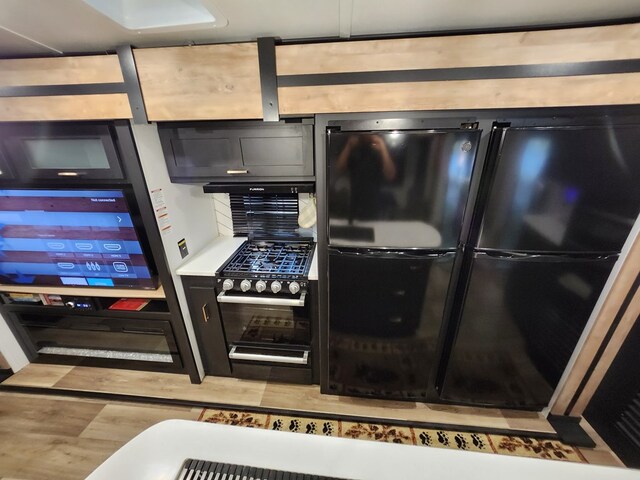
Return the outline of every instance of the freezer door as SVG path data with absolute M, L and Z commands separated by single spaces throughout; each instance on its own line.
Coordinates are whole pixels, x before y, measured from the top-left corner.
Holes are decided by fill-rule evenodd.
M 329 363 L 328 393 L 388 398 L 424 400 L 427 394 L 431 367 L 442 318 L 455 252 L 424 254 L 401 252 L 368 252 L 331 249 L 329 255 Z
M 640 126 L 513 128 L 506 129 L 486 207 L 478 247 L 501 250 L 560 252 L 615 252 L 620 250 L 640 210 L 640 143 Z
M 557 256 L 500 256 L 477 252 L 473 258 L 469 283 L 458 329 L 446 369 L 441 395 L 444 400 L 477 405 L 518 407 L 535 409 L 546 406 L 564 370 L 615 262 L 618 256 L 580 258 Z
M 357 132 L 328 132 L 328 189 L 329 243 L 334 246 L 455 249 L 458 243 L 464 209 L 467 199 L 471 174 L 481 133 L 479 130 L 453 130 Z

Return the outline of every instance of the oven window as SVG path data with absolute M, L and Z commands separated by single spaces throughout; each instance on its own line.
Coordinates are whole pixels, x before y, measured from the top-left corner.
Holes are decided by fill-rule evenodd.
M 309 347 L 311 336 L 308 307 L 272 307 L 229 304 L 220 305 L 227 343 L 231 345 L 257 345 L 292 346 Z

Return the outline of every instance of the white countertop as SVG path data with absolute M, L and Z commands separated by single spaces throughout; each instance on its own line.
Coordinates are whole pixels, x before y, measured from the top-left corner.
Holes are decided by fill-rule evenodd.
M 184 461 L 188 458 L 357 480 L 418 479 L 454 479 L 493 480 L 507 478 L 522 480 L 558 479 L 569 480 L 610 480 L 640 479 L 640 471 L 636 470 L 459 450 L 426 447 L 286 432 L 181 420 L 167 420 L 147 429 L 116 452 L 90 475 L 86 480 L 176 480 Z
M 219 236 L 205 248 L 194 255 L 191 259 L 187 261 L 176 270 L 177 274 L 183 276 L 214 276 L 216 272 L 233 253 L 247 238 L 245 237 L 235 237 Z M 309 280 L 318 280 L 317 255 L 316 249 L 314 253 L 308 276 Z

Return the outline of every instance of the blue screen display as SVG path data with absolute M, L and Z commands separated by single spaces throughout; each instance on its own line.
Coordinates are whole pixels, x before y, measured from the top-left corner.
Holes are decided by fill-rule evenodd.
M 8 284 L 31 285 L 154 288 L 155 283 L 148 266 L 123 192 L 119 190 L 46 190 L 37 189 L 17 190 L 0 190 L 0 283 Z

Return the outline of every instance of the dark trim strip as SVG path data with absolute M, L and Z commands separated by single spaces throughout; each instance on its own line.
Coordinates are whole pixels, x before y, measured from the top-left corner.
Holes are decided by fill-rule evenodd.
M 565 411 L 565 415 L 570 415 L 571 411 L 574 407 L 585 388 L 605 351 L 608 346 L 611 339 L 617 329 L 633 298 L 638 288 L 640 288 L 640 275 L 638 275 L 635 280 L 630 290 L 627 294 L 609 329 L 608 330 L 593 359 L 575 392 Z
M 149 123 L 146 111 L 134 56 L 130 45 L 117 47 L 117 54 L 124 79 L 134 123 L 139 124 L 145 124 Z
M 596 444 L 588 434 L 579 424 L 582 417 L 575 417 L 554 415 L 548 414 L 547 419 L 548 421 L 555 430 L 563 443 L 573 446 L 591 448 L 595 448 Z
M 275 408 L 268 408 L 257 406 L 248 406 L 188 400 L 120 394 L 39 387 L 30 387 L 0 384 L 0 391 L 42 395 L 81 397 L 96 399 L 136 403 L 143 403 L 178 406 L 194 408 L 222 409 L 261 413 L 275 413 L 286 416 L 299 416 L 331 420 L 340 420 L 354 422 L 361 422 L 428 429 L 436 429 L 470 433 L 483 433 L 499 435 L 530 437 L 540 439 L 559 440 L 557 433 L 480 427 L 441 423 L 415 422 L 397 419 L 383 419 L 371 417 L 331 414 L 301 410 L 294 410 Z
M 94 84 L 60 85 L 19 86 L 12 86 L 0 87 L 0 97 L 22 97 L 45 96 L 78 95 L 104 94 L 127 93 L 125 83 L 96 83 Z
M 263 121 L 279 121 L 278 89 L 278 84 L 276 68 L 276 60 L 275 39 L 272 37 L 263 37 L 257 39 L 259 65 L 263 116 Z
M 332 85 L 386 83 L 436 81 L 493 79 L 547 77 L 576 76 L 603 74 L 630 73 L 640 72 L 640 59 L 545 64 L 472 67 L 438 68 L 432 69 L 336 73 L 289 75 L 277 76 L 278 87 L 294 87 Z

